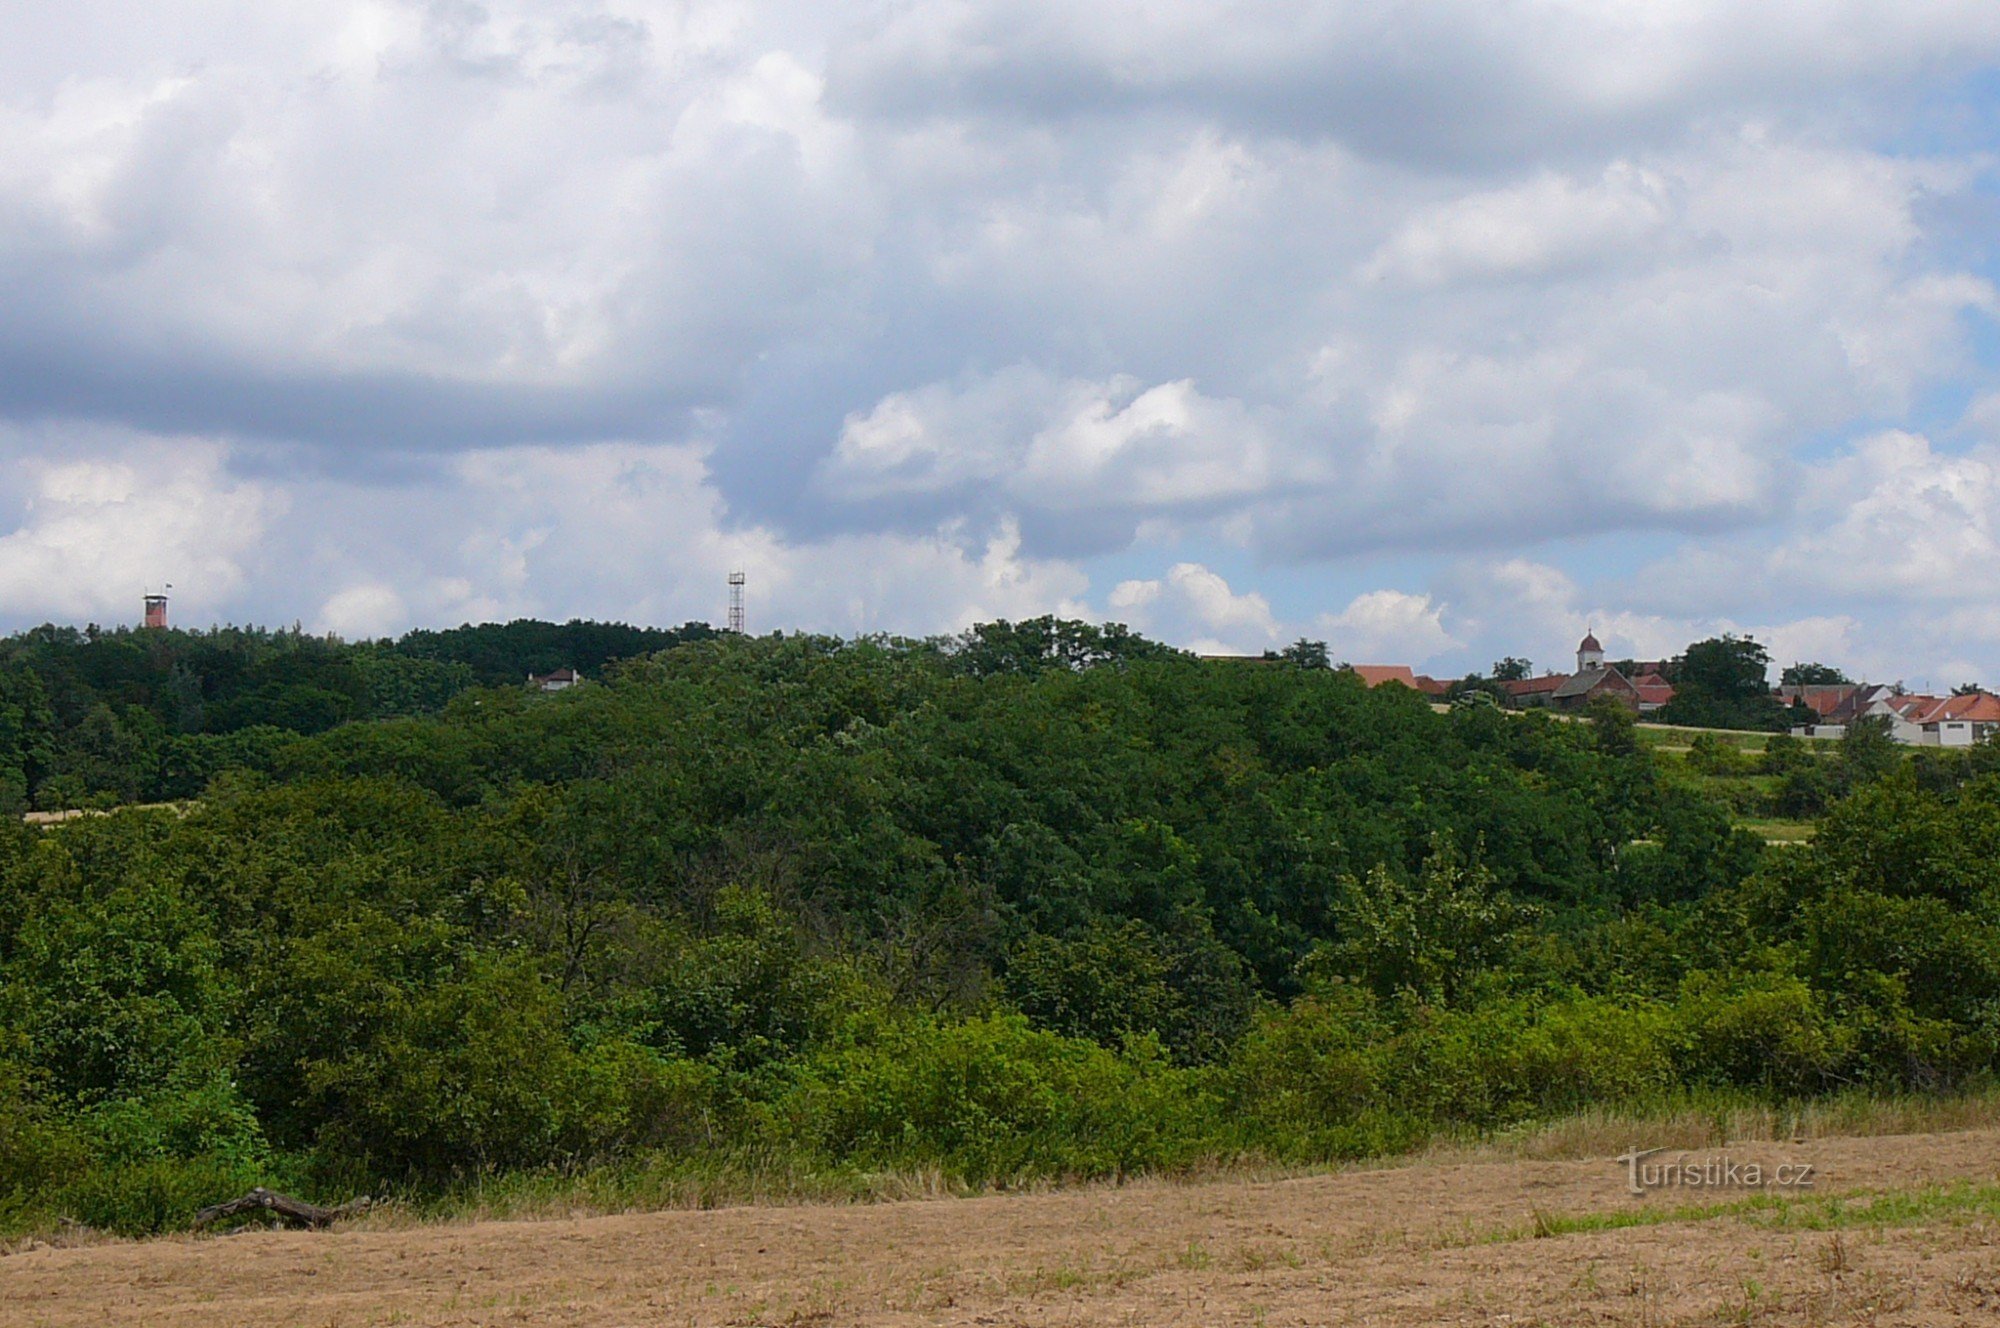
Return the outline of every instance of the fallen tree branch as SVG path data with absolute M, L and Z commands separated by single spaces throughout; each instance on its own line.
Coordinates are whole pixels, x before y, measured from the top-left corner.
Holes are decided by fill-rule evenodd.
M 315 1230 L 323 1228 L 338 1220 L 366 1211 L 372 1202 L 368 1197 L 362 1197 L 336 1207 L 321 1207 L 258 1186 L 239 1198 L 202 1209 L 195 1214 L 193 1224 L 197 1230 L 219 1220 L 250 1212 L 264 1212 L 290 1224 Z

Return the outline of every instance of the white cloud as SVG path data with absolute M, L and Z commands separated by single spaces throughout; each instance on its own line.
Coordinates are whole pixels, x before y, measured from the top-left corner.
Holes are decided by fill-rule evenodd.
M 1385 589 L 1361 593 L 1337 614 L 1323 615 L 1319 621 L 1333 656 L 1354 663 L 1398 663 L 1421 664 L 1461 644 L 1443 625 L 1444 605 L 1434 602 L 1429 595 Z
M 4 438 L 18 480 L 10 495 L 21 512 L 14 529 L 0 537 L 0 611 L 18 620 L 95 617 L 118 621 L 135 616 L 141 595 L 174 582 L 180 615 L 200 618 L 221 609 L 253 574 L 256 552 L 285 505 L 281 492 L 268 485 L 228 476 L 221 446 L 192 441 L 89 437 L 72 431 L 48 431 Z
M 1806 529 L 1775 552 L 1771 573 L 1794 584 L 1935 602 L 1961 603 L 1976 587 L 2000 584 L 2000 456 L 1985 448 L 1965 455 L 1938 454 L 1926 438 L 1900 430 L 1864 438 L 1849 452 L 1809 471 L 1800 513 Z
M 1973 411 L 1961 451 L 1915 440 L 1933 402 L 1988 390 L 1975 329 L 2000 315 L 1982 259 L 1983 124 L 2000 23 L 1991 0 L 1575 3 L 1570 0 L 1288 0 L 810 6 L 766 0 L 151 5 L 81 0 L 11 13 L 0 84 L 0 425 L 22 463 L 0 538 L 0 613 L 110 613 L 169 561 L 229 611 L 372 632 L 397 623 L 522 612 L 717 616 L 721 572 L 746 565 L 765 623 L 920 630 L 1093 603 L 1088 558 L 1105 557 L 1165 632 L 1252 649 L 1310 627 L 1339 586 L 1329 619 L 1359 647 L 1463 659 L 1530 632 L 1561 642 L 1590 620 L 1654 654 L 1717 622 L 1767 623 L 1809 646 L 1879 661 L 1900 644 L 1951 664 L 1995 650 L 1992 406 Z M 1594 561 L 1625 539 L 1678 548 L 1669 574 L 1637 577 Z
M 364 584 L 350 587 L 331 596 L 321 607 L 316 625 L 318 629 L 352 639 L 391 635 L 410 624 L 410 609 L 396 589 L 382 584 Z
M 1035 371 L 1018 367 L 959 385 L 935 384 L 888 395 L 868 411 L 850 414 L 820 475 L 827 490 L 848 501 L 983 488 L 1020 511 L 1203 509 L 1267 491 L 1275 484 L 1273 445 L 1242 402 L 1205 396 L 1187 379 L 1145 387 L 1131 377 L 1058 383 Z
M 1237 593 L 1221 575 L 1198 563 L 1179 563 L 1170 568 L 1162 579 L 1132 579 L 1115 585 L 1107 599 L 1111 615 L 1157 637 L 1205 654 L 1257 653 L 1280 642 L 1284 629 L 1265 597 L 1254 592 Z
M 1677 207 L 1668 182 L 1657 173 L 1618 160 L 1595 182 L 1584 183 L 1550 172 L 1501 189 L 1462 196 L 1413 216 L 1372 256 L 1361 272 L 1366 279 L 1394 279 L 1436 287 L 1455 280 L 1516 279 L 1571 275 L 1603 261 L 1622 259 L 1663 232 Z

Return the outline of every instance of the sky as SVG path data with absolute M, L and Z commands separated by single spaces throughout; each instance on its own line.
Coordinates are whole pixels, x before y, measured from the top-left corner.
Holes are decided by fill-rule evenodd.
M 176 623 L 294 623 L 351 637 L 520 616 L 720 622 L 730 569 L 747 573 L 749 629 L 924 634 L 1045 613 L 1115 621 L 1197 650 L 1253 652 L 1310 637 L 1342 659 L 1458 676 L 1508 654 L 1562 668 L 1587 628 L 1616 656 L 1657 657 L 1724 630 L 1879 681 L 2000 683 L 2000 4 L 1979 0 L 867 0 L 839 5 L 722 0 L 0 1 L 0 627 L 136 620 L 142 592 L 171 583 Z

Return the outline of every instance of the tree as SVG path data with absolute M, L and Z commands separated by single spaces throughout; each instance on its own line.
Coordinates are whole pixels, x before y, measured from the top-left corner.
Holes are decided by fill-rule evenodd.
M 1301 668 L 1327 669 L 1331 667 L 1327 644 L 1323 641 L 1315 641 L 1301 638 L 1279 652 L 1280 658 Z
M 1781 684 L 1787 686 L 1847 685 L 1853 682 L 1843 671 L 1833 666 L 1815 662 L 1795 662 L 1784 669 L 1781 675 Z
M 1696 726 L 1780 731 L 1789 726 L 1786 710 L 1773 696 L 1768 683 L 1769 652 L 1752 638 L 1728 635 L 1692 643 L 1674 667 L 1675 697 L 1659 714 L 1668 723 Z
M 1897 767 L 1903 756 L 1891 733 L 1891 724 L 1887 716 L 1862 716 L 1850 724 L 1840 745 L 1839 760 L 1843 777 L 1850 787 L 1873 781 Z
M 99 701 L 66 736 L 55 753 L 54 776 L 48 787 L 60 793 L 63 800 L 134 802 L 152 782 L 155 760 L 143 736 L 104 703 Z M 129 711 L 126 720 L 151 719 L 147 711 Z
M 1609 695 L 1599 695 L 1589 701 L 1585 709 L 1598 749 L 1616 756 L 1634 756 L 1639 750 L 1636 713 L 1617 698 Z
M 1507 656 L 1497 661 L 1492 665 L 1491 674 L 1492 679 L 1499 682 L 1522 681 L 1531 676 L 1532 664 L 1530 660 L 1520 657 Z
M 1452 1001 L 1462 994 L 1480 969 L 1497 959 L 1510 933 L 1525 917 L 1523 910 L 1495 888 L 1491 873 L 1468 863 L 1447 843 L 1440 839 L 1413 879 L 1382 866 L 1344 882 L 1337 907 L 1341 940 L 1318 953 L 1313 966 L 1333 965 L 1338 972 L 1363 982 L 1384 998 L 1405 991 L 1426 999 Z
M 1770 656 L 1766 649 L 1752 638 L 1725 634 L 1720 637 L 1692 643 L 1679 661 L 1675 679 L 1677 687 L 1697 691 L 1718 702 L 1743 702 L 1767 697 Z
M 1148 640 L 1118 622 L 1098 625 L 1046 615 L 1017 623 L 1001 620 L 979 624 L 946 645 L 956 667 L 977 677 L 1009 672 L 1033 674 L 1049 669 L 1083 670 L 1103 665 L 1181 656 L 1182 651 Z

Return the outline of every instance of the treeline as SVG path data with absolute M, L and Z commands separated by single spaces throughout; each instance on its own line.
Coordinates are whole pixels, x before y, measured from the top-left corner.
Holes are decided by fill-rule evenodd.
M 262 1182 L 328 1200 L 387 1190 L 413 1196 L 518 1173 L 851 1175 L 911 1168 L 970 1185 L 1167 1170 L 1244 1157 L 1304 1162 L 1405 1148 L 1442 1129 L 1487 1129 L 1582 1108 L 1712 1090 L 1783 1097 L 1857 1086 L 1934 1091 L 1983 1081 L 2000 1033 L 2000 783 L 1990 749 L 1857 784 L 1806 849 L 1768 849 L 1697 788 L 1662 777 L 1620 710 L 1583 725 L 1473 706 L 1438 714 L 1413 693 L 1324 668 L 1197 661 L 1117 631 L 1044 621 L 919 643 L 805 637 L 701 640 L 604 669 L 600 684 L 546 697 L 515 686 L 461 690 L 435 714 L 344 724 L 219 772 L 187 810 L 134 811 L 0 836 L 0 1228 L 68 1217 L 125 1231 L 172 1227 L 196 1207 Z
M 561 624 L 523 620 L 440 631 L 416 630 L 398 639 L 351 643 L 303 632 L 229 627 L 201 631 L 41 627 L 0 640 L 0 813 L 186 798 L 197 795 L 216 771 L 262 760 L 284 742 L 355 720 L 433 713 L 466 688 L 522 684 L 527 675 L 569 666 L 593 675 L 608 663 L 716 635 L 702 623 L 669 630 L 579 621 Z

